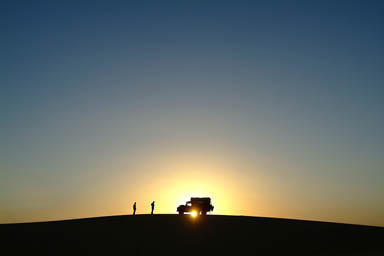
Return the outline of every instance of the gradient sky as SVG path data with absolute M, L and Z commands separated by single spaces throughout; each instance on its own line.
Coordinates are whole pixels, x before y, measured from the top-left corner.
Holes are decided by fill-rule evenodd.
M 175 213 L 177 206 L 191 196 L 211 196 L 216 214 L 267 216 L 378 225 L 384 225 L 384 1 L 287 1 L 1 1 L 0 6 L 0 100 L 0 223 L 48 220 L 131 213 L 133 201 L 137 201 L 138 213 L 149 213 L 151 200 L 155 200 L 157 213 Z

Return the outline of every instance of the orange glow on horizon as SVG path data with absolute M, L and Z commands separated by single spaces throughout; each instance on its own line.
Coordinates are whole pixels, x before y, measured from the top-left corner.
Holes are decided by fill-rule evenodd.
M 243 194 L 249 194 L 249 182 L 244 177 L 233 172 L 234 167 L 228 163 L 217 161 L 209 161 L 205 158 L 193 159 L 178 158 L 176 162 L 173 158 L 168 160 L 164 157 L 159 161 L 154 161 L 157 170 L 152 172 L 150 176 L 145 177 L 145 181 L 138 180 L 138 183 L 145 183 L 145 189 L 141 189 L 135 193 L 142 195 L 141 200 L 137 200 L 140 207 L 141 201 L 145 202 L 156 201 L 155 213 L 177 213 L 176 208 L 180 205 L 185 205 L 188 200 L 192 197 L 210 197 L 215 210 L 208 214 L 239 215 L 247 215 L 244 211 L 246 203 Z M 260 202 L 256 202 L 259 208 L 261 207 Z M 140 214 L 141 208 L 137 208 Z M 146 205 L 145 212 L 149 206 Z M 129 191 L 125 194 L 129 195 Z

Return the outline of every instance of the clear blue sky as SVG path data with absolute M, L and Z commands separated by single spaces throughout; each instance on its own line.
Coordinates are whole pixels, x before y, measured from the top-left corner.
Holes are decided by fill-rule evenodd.
M 172 201 L 178 192 L 168 190 L 174 187 L 191 181 L 192 193 L 209 194 L 216 202 L 217 213 L 272 216 L 358 223 L 384 226 L 384 1 L 322 1 L 0 1 L 0 84 L 1 88 L 0 119 L 0 223 L 130 213 L 132 201 L 138 201 L 138 212 L 153 199 L 158 199 L 159 212 L 173 212 L 179 202 Z M 229 198 L 219 188 L 222 184 L 235 193 Z

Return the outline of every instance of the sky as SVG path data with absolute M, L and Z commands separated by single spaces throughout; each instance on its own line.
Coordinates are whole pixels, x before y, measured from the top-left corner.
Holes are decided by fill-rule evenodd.
M 244 215 L 316 220 L 384 226 L 384 1 L 327 1 L 273 1 L 1 1 L 0 6 L 0 125 L 0 223 L 39 221 L 110 215 L 132 214 L 132 203 L 137 201 L 137 214 L 150 213 L 150 202 L 156 201 L 155 213 L 176 213 L 176 208 L 193 196 L 210 196 L 215 207 L 213 214 Z

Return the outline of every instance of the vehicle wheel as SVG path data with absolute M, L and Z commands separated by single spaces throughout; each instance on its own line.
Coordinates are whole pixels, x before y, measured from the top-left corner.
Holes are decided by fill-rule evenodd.
M 207 214 L 205 213 L 207 212 L 203 211 L 202 210 L 201 215 L 205 216 Z
M 179 211 L 179 215 L 183 215 L 185 213 L 183 211 Z

